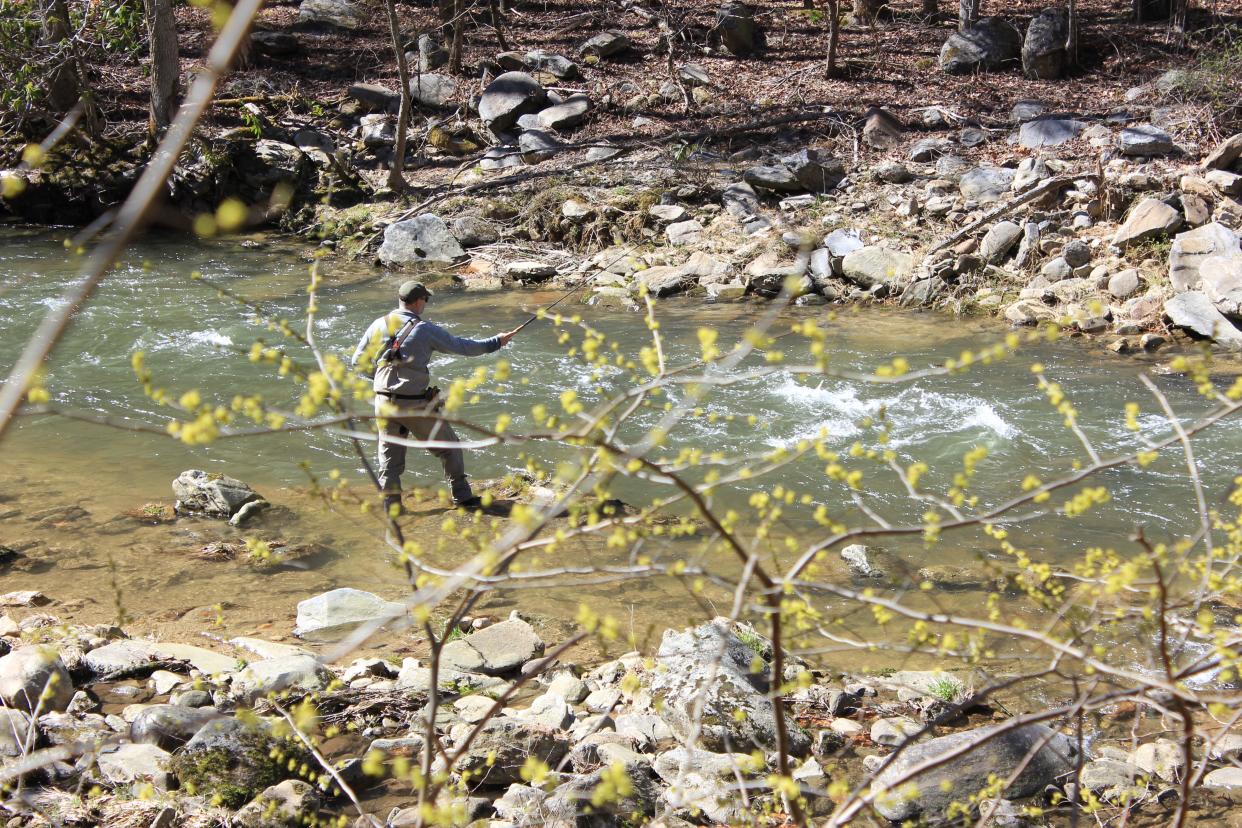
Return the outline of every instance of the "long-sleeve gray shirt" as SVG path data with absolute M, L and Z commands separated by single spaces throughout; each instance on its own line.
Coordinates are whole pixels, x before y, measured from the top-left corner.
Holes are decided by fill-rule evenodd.
M 434 352 L 439 352 L 467 356 L 477 356 L 497 351 L 501 346 L 499 335 L 480 340 L 455 336 L 434 323 L 420 319 L 414 312 L 401 308 L 376 319 L 368 328 L 356 347 L 352 360 L 352 365 L 368 370 L 374 365 L 377 354 L 388 344 L 389 337 L 399 333 L 406 322 L 415 321 L 415 327 L 406 336 L 400 348 L 399 359 L 382 365 L 375 373 L 374 391 L 409 397 L 421 394 L 430 386 L 429 363 Z

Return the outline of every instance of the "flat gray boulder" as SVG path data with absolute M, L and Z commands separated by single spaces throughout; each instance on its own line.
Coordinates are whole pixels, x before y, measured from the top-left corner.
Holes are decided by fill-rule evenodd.
M 1134 206 L 1126 220 L 1114 235 L 1112 243 L 1121 247 L 1146 239 L 1167 235 L 1176 231 L 1182 225 L 1182 215 L 1178 210 L 1155 198 L 1147 197 Z
M 521 619 L 513 618 L 489 626 L 446 645 L 445 650 L 452 653 L 456 664 L 456 669 L 496 676 L 516 671 L 523 664 L 543 654 L 545 645 L 531 626 Z
M 874 781 L 871 789 L 877 811 L 884 817 L 895 822 L 918 819 L 934 822 L 943 820 L 951 803 L 963 802 L 988 787 L 990 778 L 1006 778 L 1021 766 L 1026 765 L 1003 794 L 1008 799 L 1022 798 L 1038 792 L 1062 775 L 1072 772 L 1076 766 L 1077 748 L 1071 739 L 1042 725 L 1035 724 L 1002 731 L 1003 726 L 993 726 L 952 734 L 909 746 Z M 933 765 L 910 778 L 912 770 L 924 764 Z
M 1202 337 L 1211 339 L 1219 344 L 1232 349 L 1242 348 L 1242 333 L 1217 309 L 1212 301 L 1205 293 L 1195 290 L 1188 290 L 1176 295 L 1165 302 L 1164 312 L 1172 324 L 1187 329 Z
M 1069 18 L 1067 8 L 1045 8 L 1031 20 L 1028 26 L 1021 53 L 1023 69 L 1027 77 L 1034 79 L 1047 80 L 1060 78 L 1067 66 L 1066 44 L 1069 31 Z
M 943 45 L 939 57 L 941 68 L 948 74 L 968 74 L 976 71 L 996 69 L 1021 58 L 1022 37 L 1018 30 L 1001 18 L 993 16 L 982 18 L 965 32 L 953 32 Z
M 679 739 L 710 751 L 773 749 L 777 746 L 777 731 L 774 706 L 769 696 L 771 646 L 748 628 L 747 643 L 739 637 L 737 626 L 724 617 L 686 630 L 669 630 L 665 632 L 656 656 L 657 666 L 650 683 L 651 696 L 662 703 L 660 715 Z M 790 754 L 804 755 L 810 748 L 810 736 L 787 718 L 787 743 Z
M 1118 141 L 1121 154 L 1129 156 L 1163 156 L 1174 152 L 1176 148 L 1170 135 L 1162 129 L 1150 124 L 1143 124 L 1123 129 L 1119 135 Z
M 979 250 L 980 255 L 986 263 L 993 264 L 1003 261 L 1008 254 L 1021 239 L 1023 235 L 1023 229 L 1014 222 L 1005 220 L 994 224 L 985 234 L 980 243 Z
M 226 519 L 230 518 L 247 503 L 262 500 L 261 496 L 245 483 L 222 474 L 195 469 L 182 472 L 172 483 L 173 493 L 177 499 L 176 512 Z
M 1040 117 L 1021 124 L 1018 135 L 1018 142 L 1022 147 L 1032 149 L 1063 144 L 1078 137 L 1087 124 L 1073 118 L 1049 117 Z
M 332 28 L 351 31 L 362 26 L 363 18 L 361 10 L 350 0 L 302 0 L 298 10 L 298 24 L 302 26 Z
M 871 288 L 881 284 L 892 288 L 904 286 L 913 271 L 914 259 L 911 254 L 876 246 L 864 246 L 845 255 L 842 262 L 842 272 L 846 278 L 865 288 Z
M 231 694 L 241 704 L 251 704 L 265 696 L 291 690 L 307 693 L 323 689 L 331 682 L 333 675 L 313 656 L 288 656 L 254 662 L 235 674 L 231 686 Z
M 584 55 L 591 55 L 601 58 L 607 58 L 628 50 L 631 46 L 631 40 L 625 33 L 617 30 L 607 30 L 592 37 L 581 46 L 579 52 Z
M 441 218 L 433 214 L 425 214 L 394 223 L 385 228 L 384 240 L 377 254 L 381 262 L 388 266 L 451 265 L 467 257 L 466 253 Z
M 479 116 L 493 132 L 511 129 L 522 115 L 537 112 L 542 108 L 546 100 L 546 93 L 542 85 L 528 74 L 517 70 L 498 75 L 483 91 L 478 108 Z
M 134 719 L 130 726 L 130 740 L 135 743 L 155 745 L 167 751 L 172 751 L 189 741 L 204 725 L 224 715 L 212 707 L 194 708 L 180 705 L 160 704 L 144 708 Z
M 171 762 L 171 754 L 153 744 L 135 744 L 129 743 L 113 748 L 106 748 L 97 756 L 97 767 L 102 778 L 111 785 L 120 787 L 138 782 L 148 783 L 158 790 L 167 790 L 169 786 L 169 773 Z
M 791 169 L 781 163 L 773 165 L 759 165 L 753 166 L 744 171 L 743 176 L 744 181 L 753 187 L 772 191 L 793 193 L 800 192 L 804 189 Z
M 1242 252 L 1242 246 L 1236 233 L 1228 227 L 1218 222 L 1212 222 L 1179 234 L 1174 239 L 1169 256 L 1169 268 L 1170 282 L 1176 291 L 1196 289 L 1200 286 L 1202 265 L 1211 257 L 1232 257 Z
M 352 588 L 339 588 L 297 603 L 297 620 L 293 634 L 306 640 L 319 641 L 338 640 L 361 625 L 375 623 L 392 625 L 403 621 L 406 616 L 406 608 L 404 604 L 388 601 L 372 593 Z
M 45 711 L 58 711 L 65 710 L 73 696 L 73 682 L 58 653 L 50 647 L 34 645 L 15 650 L 0 658 L 0 700 L 5 706 L 30 712 L 40 705 L 40 697 L 47 690 L 50 696 L 42 702 L 41 709 Z
M 521 781 L 521 770 L 531 756 L 555 768 L 568 752 L 568 743 L 564 736 L 551 729 L 509 718 L 488 721 L 456 767 L 461 773 L 470 773 L 471 783 L 489 787 L 504 786 Z
M 1016 174 L 1014 169 L 1001 167 L 981 166 L 965 172 L 959 180 L 959 188 L 963 197 L 982 203 L 997 201 L 1005 197 L 1011 190 Z
M 448 105 L 457 91 L 457 81 L 451 76 L 432 73 L 418 75 L 410 79 L 410 95 L 418 103 L 431 108 L 439 108 Z
M 591 108 L 590 98 L 583 94 L 573 94 L 561 104 L 555 105 L 542 110 L 538 113 L 537 118 L 540 128 L 561 131 L 568 131 L 580 125 L 585 119 Z

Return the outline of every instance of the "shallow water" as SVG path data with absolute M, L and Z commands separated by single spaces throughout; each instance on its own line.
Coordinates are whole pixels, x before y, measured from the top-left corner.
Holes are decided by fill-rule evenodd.
M 27 416 L 11 431 L 0 453 L 0 543 L 23 550 L 28 559 L 3 574 L 4 591 L 38 588 L 58 603 L 45 611 L 84 621 L 113 621 L 123 608 L 131 629 L 168 638 L 249 634 L 288 638 L 298 600 L 338 586 L 359 587 L 394 599 L 408 594 L 404 573 L 384 544 L 378 521 L 349 506 L 327 509 L 309 490 L 310 475 L 323 481 L 334 468 L 363 495 L 367 480 L 347 440 L 320 431 L 187 446 L 163 436 L 45 416 Z M 1070 392 L 1084 430 L 1105 457 L 1137 445 L 1121 414 L 1126 401 L 1140 401 L 1142 434 L 1163 437 L 1168 426 L 1137 378 L 1168 357 L 1118 357 L 1082 341 L 1031 344 L 1013 358 L 963 374 L 894 385 L 876 385 L 826 378 L 806 383 L 785 372 L 728 386 L 704 402 L 705 416 L 683 420 L 671 434 L 664 453 L 692 447 L 738 455 L 796 443 L 827 430 L 830 448 L 879 447 L 877 431 L 863 420 L 886 413 L 891 447 L 903 465 L 920 459 L 931 467 L 924 486 L 943 492 L 968 449 L 987 447 L 971 487 L 985 505 L 1010 497 L 1028 471 L 1048 480 L 1069 470 L 1084 453 L 1034 382 L 1030 364 L 1037 361 Z M 306 248 L 286 242 L 210 243 L 158 238 L 139 245 L 84 310 L 47 371 L 47 385 L 57 406 L 163 429 L 169 414 L 144 396 L 129 365 L 132 352 L 142 349 L 158 383 L 180 392 L 197 388 L 227 405 L 234 393 L 255 393 L 291 408 L 299 389 L 243 356 L 257 337 L 272 338 L 240 307 L 189 276 L 194 270 L 301 327 L 309 262 Z M 1173 537 L 1192 523 L 1191 494 L 1181 456 L 1168 451 L 1147 469 L 1124 467 L 1099 476 L 1114 498 L 1084 520 L 1055 519 L 1011 526 L 1014 543 L 1062 564 L 1092 546 L 1123 546 L 1140 525 L 1154 539 Z M 479 611 L 497 615 L 519 608 L 544 620 L 550 641 L 571 628 L 580 603 L 616 615 L 641 642 L 665 628 L 729 608 L 730 594 L 709 587 L 698 600 L 675 578 L 646 578 L 515 590 L 486 597 Z M 1002 338 L 1008 330 L 992 321 L 864 308 L 829 315 L 824 307 L 790 308 L 776 329 L 812 316 L 828 327 L 833 365 L 867 372 L 901 354 L 919 368 Z M 483 394 L 468 416 L 489 426 L 502 411 L 512 414 L 514 433 L 531 427 L 530 407 L 541 402 L 556 410 L 561 392 L 574 388 L 588 407 L 625 383 L 622 376 L 595 378 L 579 359 L 567 355 L 550 321 L 533 323 L 503 354 L 479 359 L 444 358 L 434 366 L 442 385 L 502 356 L 512 362 L 514 382 Z M 57 234 L 5 231 L 0 237 L 0 365 L 6 372 L 40 317 L 77 273 Z M 261 524 L 240 531 L 205 519 L 150 526 L 118 515 L 149 502 L 171 503 L 170 480 L 187 467 L 226 473 L 250 483 L 278 507 Z M 315 337 L 324 350 L 347 355 L 369 321 L 388 309 L 400 275 L 335 260 L 325 267 Z M 729 346 L 766 312 L 764 304 L 662 300 L 657 310 L 670 365 L 698 355 L 697 328 L 714 325 Z M 438 290 L 427 315 L 465 336 L 487 336 L 510 328 L 556 292 L 470 293 Z M 714 500 L 720 508 L 743 507 L 752 493 L 780 482 L 856 523 L 867 520 L 842 486 L 825 484 L 823 462 L 811 456 L 784 466 L 774 477 L 721 489 Z M 997 545 L 978 531 L 948 536 L 929 551 L 918 538 L 884 544 L 912 571 L 929 564 L 1003 565 Z M 249 537 L 283 538 L 313 548 L 293 563 L 260 570 L 243 561 L 202 561 L 191 554 L 209 541 Z M 1228 424 L 1195 441 L 1210 496 L 1218 500 L 1237 469 L 1242 437 Z M 621 310 L 579 305 L 572 308 L 631 355 L 650 340 L 641 316 Z M 894 475 L 868 469 L 867 508 L 895 523 L 918 520 L 924 506 L 907 501 Z M 438 544 L 445 512 L 431 501 L 417 505 L 405 528 L 442 565 L 462 556 L 462 546 Z M 467 464 L 475 479 L 497 478 L 526 466 L 519 447 L 497 447 L 469 453 Z M 622 564 L 628 557 L 588 539 L 560 549 L 547 565 Z M 1174 408 L 1188 417 L 1208 408 L 1187 380 L 1155 373 Z M 773 533 L 805 541 L 817 527 L 806 507 L 790 509 Z M 979 610 L 982 592 L 931 592 L 914 600 L 950 609 Z M 406 487 L 439 485 L 437 463 L 412 450 L 406 474 Z M 700 555 L 697 540 L 645 547 L 656 558 Z M 619 436 L 634 441 L 664 412 L 642 408 Z M 568 447 L 544 443 L 532 450 L 548 468 L 571 456 Z M 875 630 L 869 613 L 847 613 L 844 627 L 866 636 Z M 835 554 L 825 565 L 831 579 L 849 581 Z M 620 484 L 615 493 L 633 502 L 643 490 Z M 733 563 L 714 558 L 704 562 L 728 572 Z M 71 504 L 88 513 L 65 521 Z M 742 368 L 762 367 L 759 355 Z

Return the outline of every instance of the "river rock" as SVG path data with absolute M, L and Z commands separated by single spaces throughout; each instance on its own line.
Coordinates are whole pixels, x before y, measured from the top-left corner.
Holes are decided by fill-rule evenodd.
M 292 826 L 316 824 L 316 815 L 320 807 L 320 795 L 313 786 L 301 780 L 289 779 L 266 789 L 234 815 L 230 824 L 236 828 L 274 828 L 278 826 Z
M 942 70 L 950 74 L 968 74 L 981 70 L 993 70 L 1018 60 L 1021 56 L 1022 36 L 1013 26 L 1001 18 L 993 16 L 982 18 L 964 32 L 953 32 L 941 48 L 939 59 Z
M 1064 8 L 1050 8 L 1040 11 L 1029 23 L 1021 53 L 1024 74 L 1029 78 L 1043 80 L 1058 79 L 1067 67 L 1066 43 L 1069 31 L 1069 21 L 1068 10 Z
M 876 246 L 866 246 L 844 256 L 842 264 L 843 276 L 864 288 L 872 288 L 878 285 L 884 285 L 892 289 L 902 287 L 908 280 L 913 270 L 914 260 L 911 254 Z
M 540 111 L 537 116 L 539 126 L 543 129 L 550 129 L 560 131 L 568 131 L 580 125 L 585 119 L 591 108 L 590 98 L 581 93 L 572 95 L 562 103 L 547 108 Z
M 97 677 L 103 676 L 126 677 L 149 671 L 153 665 L 169 657 L 160 652 L 155 643 L 137 639 L 127 639 L 109 643 L 88 652 L 84 657 L 83 662 Z
M 962 175 L 959 184 L 960 193 L 966 198 L 982 203 L 986 203 L 1000 200 L 1010 192 L 1016 173 L 1013 169 L 998 167 L 987 167 L 981 166 L 968 171 Z
M 761 165 L 753 166 L 744 171 L 743 178 L 746 183 L 757 188 L 779 192 L 800 192 L 802 187 L 791 169 L 783 165 Z
M 672 808 L 700 811 L 713 822 L 731 825 L 747 824 L 749 814 L 736 791 L 738 773 L 748 777 L 753 771 L 753 761 L 748 754 L 718 754 L 678 747 L 657 756 L 652 768 L 669 787 L 662 795 L 663 801 Z
M 263 723 L 246 724 L 233 717 L 225 717 L 211 722 L 201 728 L 172 758 L 172 769 L 183 788 L 192 787 L 197 795 L 218 798 L 225 807 L 239 808 L 262 790 L 296 774 L 297 766 L 304 762 L 315 768 L 315 760 L 296 743 L 286 740 L 276 741 Z
M 578 78 L 580 74 L 577 65 L 565 56 L 545 50 L 534 50 L 527 53 L 524 58 L 524 64 L 532 70 L 549 74 L 560 80 L 569 80 Z
M 1219 222 L 1211 222 L 1200 227 L 1178 234 L 1173 241 L 1169 256 L 1169 271 L 1170 281 L 1174 289 L 1180 291 L 1199 288 L 1202 266 L 1209 257 L 1232 257 L 1242 252 L 1238 234 Z
M 1234 767 L 1226 767 L 1211 771 L 1204 776 L 1202 784 L 1207 787 L 1216 788 L 1242 789 L 1242 768 Z
M 518 118 L 525 114 L 539 112 L 546 100 L 544 88 L 530 75 L 523 72 L 511 71 L 498 76 L 483 91 L 478 107 L 479 116 L 493 132 L 508 130 L 516 125 Z
M 1132 156 L 1157 156 L 1168 155 L 1176 149 L 1171 137 L 1167 132 L 1151 124 L 1143 124 L 1123 129 L 1120 133 L 1118 140 L 1120 150 L 1123 155 Z
M 1008 254 L 1023 236 L 1023 229 L 1014 222 L 1005 220 L 994 224 L 986 233 L 980 243 L 979 253 L 986 264 L 996 264 L 1004 260 Z
M 1108 290 L 1111 296 L 1117 299 L 1125 299 L 1136 293 L 1140 286 L 1139 273 L 1137 269 L 1129 268 L 1111 276 L 1108 282 Z
M 840 160 L 823 155 L 820 151 L 812 148 L 804 148 L 798 152 L 781 158 L 781 163 L 790 170 L 802 189 L 812 193 L 823 193 L 832 190 L 845 178 L 845 168 Z
M 383 242 L 377 254 L 381 262 L 388 266 L 451 265 L 467 257 L 466 253 L 449 231 L 443 220 L 433 214 L 425 214 L 391 224 L 385 229 Z
M 507 144 L 488 148 L 479 163 L 481 170 L 492 171 L 522 166 L 523 162 L 520 150 L 515 144 Z
M 1184 751 L 1178 742 L 1168 739 L 1157 739 L 1156 741 L 1140 745 L 1131 756 L 1132 763 L 1143 772 L 1154 775 L 1167 782 L 1177 782 L 1186 769 Z
M 597 57 L 603 59 L 622 53 L 631 47 L 631 40 L 624 32 L 617 30 L 607 30 L 592 37 L 581 46 L 579 50 L 580 54 Z
M 224 475 L 195 469 L 182 472 L 172 483 L 173 493 L 177 499 L 176 510 L 180 513 L 196 514 L 225 519 L 232 517 L 244 504 L 262 499 L 260 495 L 243 482 Z
M 1101 797 L 1106 801 L 1116 801 L 1124 792 L 1134 788 L 1140 770 L 1130 763 L 1108 758 L 1098 758 L 1084 765 L 1078 780 L 1083 788 Z
M 1230 256 L 1211 256 L 1204 259 L 1200 269 L 1200 281 L 1202 290 L 1222 312 L 1230 316 L 1237 316 L 1242 308 L 1242 254 L 1234 254 Z
M 887 574 L 874 558 L 872 550 L 867 546 L 860 544 L 852 544 L 841 549 L 839 553 L 855 577 L 866 579 L 877 579 L 884 578 Z
M 18 757 L 24 754 L 27 742 L 30 736 L 31 722 L 29 715 L 20 710 L 5 708 L 0 708 L 0 758 Z
M 1087 124 L 1073 118 L 1053 117 L 1040 117 L 1021 123 L 1018 134 L 1018 144 L 1025 148 L 1035 149 L 1063 144 L 1078 137 Z
M 417 75 L 409 80 L 410 94 L 414 101 L 427 107 L 438 108 L 448 105 L 457 91 L 457 82 L 452 76 L 431 73 Z
M 288 656 L 251 663 L 232 677 L 231 692 L 240 704 L 252 704 L 260 698 L 288 690 L 308 692 L 324 689 L 334 676 L 313 656 Z
M 697 220 L 692 219 L 671 224 L 666 229 L 666 234 L 670 243 L 676 245 L 692 244 L 698 241 L 704 228 Z
M 883 817 L 895 821 L 922 818 L 933 822 L 944 818 L 946 810 L 953 802 L 963 802 L 988 786 L 990 777 L 1006 779 L 1020 767 L 1024 767 L 1006 790 L 1006 797 L 1019 798 L 1038 792 L 1061 775 L 1074 771 L 1078 750 L 1072 740 L 1039 724 L 1003 730 L 1004 724 L 951 734 L 909 746 L 872 783 L 876 809 Z M 909 772 L 916 767 L 968 747 L 968 752 L 945 759 L 908 780 Z M 1032 756 L 1027 754 L 1046 741 Z
M 864 124 L 862 132 L 862 140 L 866 145 L 875 149 L 886 150 L 896 147 L 902 140 L 902 124 L 896 117 L 881 107 L 872 106 L 864 114 Z
M 180 705 L 162 704 L 145 707 L 130 724 L 130 740 L 135 743 L 155 745 L 170 752 L 184 744 L 207 723 L 224 715 L 213 708 L 194 708 Z
M 554 730 L 508 718 L 488 721 L 457 766 L 461 773 L 470 772 L 472 783 L 488 787 L 503 786 L 521 781 L 521 771 L 528 758 L 534 757 L 554 767 L 563 759 L 568 751 L 568 742 Z
M 1147 197 L 1134 206 L 1126 220 L 1113 236 L 1112 243 L 1123 248 L 1140 240 L 1171 234 L 1181 226 L 1182 216 L 1178 210 L 1158 199 Z
M 1201 168 L 1205 170 L 1219 169 L 1226 170 L 1237 167 L 1239 159 L 1242 158 L 1242 133 L 1238 133 L 1229 138 L 1216 147 L 1201 163 Z
M 1091 261 L 1092 254 L 1090 246 L 1084 241 L 1077 239 L 1072 239 L 1063 246 L 1061 253 L 1061 257 L 1069 264 L 1071 268 L 1077 268 L 1087 264 Z
M 873 175 L 879 180 L 886 183 L 899 184 L 909 182 L 912 176 L 910 172 L 905 165 L 898 161 L 892 160 L 883 160 L 873 168 Z
M 929 162 L 954 151 L 955 147 L 952 141 L 944 138 L 928 138 L 918 141 L 911 149 L 908 156 L 911 161 L 923 163 Z
M 1242 333 L 1225 317 L 1220 313 L 1205 293 L 1194 290 L 1188 290 L 1176 295 L 1165 302 L 1164 312 L 1172 324 L 1185 328 L 1203 337 L 1211 339 L 1224 346 L 1231 348 L 1242 348 Z
M 284 182 L 298 182 L 310 165 L 307 155 L 293 144 L 267 139 L 256 141 L 251 149 L 251 153 L 242 157 L 237 165 L 247 184 L 261 188 Z
M 0 658 L 0 700 L 6 706 L 26 711 L 32 711 L 37 707 L 45 712 L 65 710 L 73 696 L 73 683 L 58 653 L 50 647 L 32 645 L 15 650 Z M 46 691 L 50 694 L 40 702 L 40 697 Z
M 682 740 L 697 738 L 698 744 L 707 749 L 722 750 L 728 745 L 746 749 L 753 747 L 770 750 L 776 746 L 775 709 L 768 695 L 770 678 L 767 662 L 738 636 L 735 625 L 726 619 L 718 618 L 700 626 L 684 630 L 666 630 L 655 659 L 660 667 L 651 679 L 650 694 L 663 703 L 662 716 L 674 733 Z M 788 730 L 788 747 L 791 754 L 804 755 L 810 748 L 810 736 L 795 725 Z M 751 668 L 760 664 L 762 668 L 755 673 Z M 746 714 L 739 718 L 734 711 Z
M 97 767 L 102 778 L 108 783 L 114 786 L 130 785 L 136 782 L 148 783 L 158 790 L 167 790 L 169 786 L 169 775 L 171 756 L 168 752 L 152 744 L 123 744 L 116 747 L 102 749 L 97 758 Z
M 350 0 L 302 0 L 298 10 L 298 23 L 303 26 L 333 28 L 351 31 L 359 28 L 363 23 L 362 11 Z
M 517 618 L 511 618 L 472 633 L 447 645 L 459 645 L 461 657 L 473 666 L 456 668 L 468 672 L 477 672 L 489 675 L 501 675 L 515 671 L 523 664 L 543 654 L 545 645 L 529 623 Z
M 869 735 L 873 743 L 886 746 L 897 746 L 918 734 L 922 727 L 919 723 L 906 717 L 893 717 L 879 718 L 872 723 Z
M 471 248 L 494 243 L 500 240 L 500 233 L 495 224 L 477 216 L 465 215 L 454 219 L 452 226 L 452 233 L 463 248 Z
M 351 588 L 338 588 L 298 603 L 296 626 L 293 633 L 300 638 L 315 641 L 337 640 L 363 624 L 393 625 L 404 621 L 406 614 L 405 604 L 387 601 L 371 593 Z

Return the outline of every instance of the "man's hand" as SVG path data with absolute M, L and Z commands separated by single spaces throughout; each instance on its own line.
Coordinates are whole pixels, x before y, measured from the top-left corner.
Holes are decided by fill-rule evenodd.
M 519 331 L 520 327 L 499 335 L 501 347 L 506 346 Z

